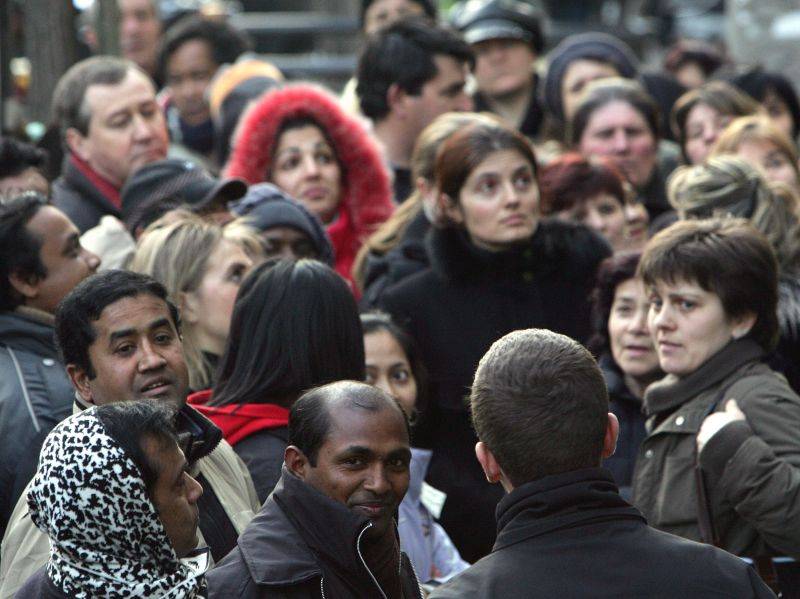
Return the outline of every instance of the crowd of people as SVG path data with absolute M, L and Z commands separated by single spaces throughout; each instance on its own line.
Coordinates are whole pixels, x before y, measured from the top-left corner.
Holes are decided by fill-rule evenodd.
M 220 19 L 191 14 L 163 30 L 156 0 L 120 0 L 124 57 L 93 55 L 64 72 L 51 100 L 63 158 L 7 136 L 0 143 L 0 599 L 120 597 L 227 598 L 773 597 L 800 594 L 800 228 L 800 101 L 781 73 L 738 70 L 715 45 L 683 40 L 668 52 L 661 72 L 646 71 L 628 44 L 605 33 L 584 32 L 550 43 L 541 12 L 517 0 L 470 0 L 441 15 L 429 0 L 362 0 L 360 17 L 365 39 L 356 70 L 341 95 L 312 82 L 290 80 L 254 53 L 248 37 Z

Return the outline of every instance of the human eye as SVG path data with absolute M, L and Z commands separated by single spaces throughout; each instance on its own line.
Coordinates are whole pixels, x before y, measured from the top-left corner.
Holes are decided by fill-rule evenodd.
M 393 470 L 401 472 L 407 470 L 409 466 L 409 459 L 404 456 L 395 456 L 397 457 L 390 458 L 388 462 L 388 466 Z
M 245 276 L 247 269 L 245 265 L 238 265 L 232 269 L 229 275 L 228 280 L 234 283 L 240 284 Z
M 342 462 L 346 467 L 354 469 L 358 469 L 364 467 L 366 464 L 366 460 L 361 456 L 350 456 L 343 459 Z
M 600 139 L 610 139 L 613 137 L 614 131 L 613 129 L 607 128 L 605 129 L 601 129 L 595 132 L 595 136 Z
M 392 378 L 399 383 L 405 384 L 410 381 L 411 375 L 408 369 L 404 368 L 399 368 L 392 372 Z
M 114 354 L 124 357 L 133 354 L 135 350 L 135 345 L 129 342 L 125 342 L 116 346 L 113 351 Z
M 633 311 L 633 307 L 629 304 L 618 304 L 614 309 L 615 314 L 621 316 L 625 316 L 630 315 Z
M 611 215 L 617 212 L 618 209 L 617 206 L 611 203 L 602 203 L 597 208 L 598 212 L 602 215 L 607 216 Z
M 663 302 L 661 298 L 655 294 L 651 294 L 648 298 L 650 308 L 655 312 L 659 312 L 663 306 Z
M 685 299 L 681 299 L 678 301 L 678 305 L 681 311 L 687 312 L 693 310 L 697 305 L 697 303 L 691 300 Z
M 317 151 L 316 157 L 317 161 L 322 164 L 328 164 L 333 163 L 334 159 L 332 151 L 327 149 Z
M 374 373 L 367 371 L 366 377 L 365 380 L 366 384 L 371 385 L 375 385 L 375 383 L 377 379 Z
M 524 190 L 528 189 L 533 181 L 532 175 L 528 172 L 524 171 L 516 175 L 513 180 L 514 187 L 518 190 Z
M 481 194 L 490 195 L 497 189 L 498 183 L 497 179 L 494 177 L 482 177 L 478 182 L 476 186 L 476 191 Z
M 171 333 L 164 331 L 155 334 L 154 339 L 156 342 L 162 345 L 167 345 L 171 343 L 173 339 L 173 335 Z
M 115 115 L 112 119 L 108 121 L 108 127 L 118 129 L 126 127 L 130 123 L 131 119 L 130 114 L 124 114 L 122 115 Z
M 297 168 L 300 163 L 300 158 L 297 154 L 293 154 L 284 158 L 279 161 L 278 166 L 279 170 L 284 171 L 291 171 Z

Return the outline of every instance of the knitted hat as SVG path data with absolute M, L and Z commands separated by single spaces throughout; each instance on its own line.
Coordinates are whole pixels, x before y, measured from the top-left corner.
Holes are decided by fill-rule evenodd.
M 576 60 L 587 59 L 610 64 L 616 68 L 621 77 L 631 79 L 637 76 L 639 68 L 639 61 L 630 47 L 616 37 L 603 33 L 592 32 L 568 36 L 549 53 L 549 63 L 543 87 L 543 103 L 547 111 L 561 121 L 565 120 L 562 99 L 562 81 L 570 64 Z
M 271 228 L 284 226 L 293 228 L 305 234 L 314 245 L 319 259 L 329 265 L 333 265 L 334 257 L 331 243 L 320 221 L 303 205 L 289 196 L 279 188 L 269 183 L 260 183 L 250 187 L 246 195 L 229 207 L 238 216 L 245 216 L 251 225 L 263 232 Z

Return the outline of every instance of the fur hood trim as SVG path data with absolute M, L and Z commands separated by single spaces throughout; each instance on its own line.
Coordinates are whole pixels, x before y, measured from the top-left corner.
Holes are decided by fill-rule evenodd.
M 224 172 L 225 177 L 242 177 L 251 184 L 263 182 L 272 163 L 272 152 L 277 132 L 284 121 L 298 117 L 308 117 L 319 123 L 333 143 L 338 160 L 345 173 L 341 209 L 347 212 L 349 222 L 359 244 L 392 214 L 393 210 L 390 178 L 378 147 L 364 124 L 344 111 L 335 96 L 318 86 L 307 84 L 294 84 L 268 92 L 247 111 L 242 118 L 236 143 Z

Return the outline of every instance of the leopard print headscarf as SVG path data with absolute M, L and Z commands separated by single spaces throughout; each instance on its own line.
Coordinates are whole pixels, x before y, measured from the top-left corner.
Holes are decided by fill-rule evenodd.
M 52 582 L 70 597 L 81 598 L 99 597 L 120 598 L 136 597 L 186 599 L 201 597 L 205 587 L 204 576 L 178 559 L 170 543 L 158 514 L 149 497 L 138 468 L 113 438 L 108 435 L 93 408 L 61 422 L 48 436 L 41 451 L 38 469 L 29 489 L 28 504 L 34 524 L 49 535 L 51 549 L 46 571 Z

